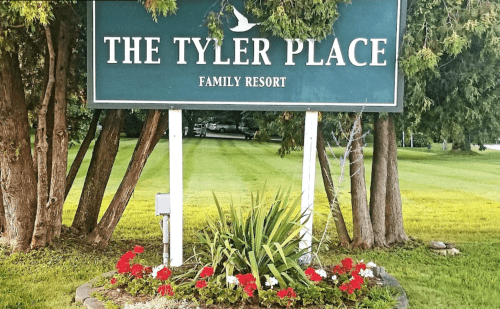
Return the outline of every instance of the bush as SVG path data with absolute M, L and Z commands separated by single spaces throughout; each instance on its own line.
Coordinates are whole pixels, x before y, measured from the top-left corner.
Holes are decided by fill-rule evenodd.
M 413 147 L 428 147 L 431 143 L 429 137 L 423 133 L 418 132 L 413 134 Z
M 251 209 L 247 215 L 243 217 L 241 207 L 235 207 L 231 202 L 230 209 L 230 223 L 226 218 L 214 193 L 214 197 L 219 216 L 217 223 L 207 217 L 208 227 L 198 234 L 199 242 L 203 245 L 202 258 L 203 262 L 211 265 L 222 273 L 221 280 L 225 277 L 232 276 L 233 272 L 242 273 L 250 273 L 254 275 L 258 288 L 270 277 L 275 277 L 282 288 L 296 284 L 298 281 L 307 282 L 307 278 L 298 263 L 299 258 L 306 253 L 308 249 L 298 250 L 300 239 L 299 235 L 302 228 L 301 220 L 305 215 L 300 212 L 299 205 L 300 199 L 289 205 L 290 190 L 286 193 L 278 191 L 266 214 L 266 204 L 258 192 L 255 200 L 252 195 Z
M 144 123 L 145 117 L 146 115 L 144 111 L 130 111 L 125 117 L 124 123 L 123 130 L 127 137 L 132 138 L 139 138 Z

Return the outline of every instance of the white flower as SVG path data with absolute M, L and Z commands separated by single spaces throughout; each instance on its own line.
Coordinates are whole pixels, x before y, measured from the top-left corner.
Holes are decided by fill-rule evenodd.
M 234 276 L 227 276 L 226 280 L 228 284 L 238 284 L 238 279 Z
M 334 283 L 338 283 L 337 276 L 335 275 L 334 274 L 331 278 Z
M 277 285 L 278 284 L 278 280 L 274 277 L 270 277 L 269 280 L 267 280 L 265 284 L 266 286 L 270 286 L 271 288 L 272 289 L 274 285 Z
M 326 278 L 327 276 L 327 274 L 325 270 L 319 269 L 320 270 L 315 270 L 315 272 L 323 278 Z
M 372 270 L 368 269 L 364 270 L 360 270 L 359 274 L 361 275 L 359 276 L 366 277 L 373 277 L 373 273 Z
M 366 267 L 369 268 L 373 268 L 377 266 L 375 263 L 370 261 L 370 262 L 366 264 Z
M 158 265 L 160 266 L 153 267 L 151 275 L 154 279 L 155 278 L 157 277 L 157 273 L 162 269 L 165 268 L 165 265 Z

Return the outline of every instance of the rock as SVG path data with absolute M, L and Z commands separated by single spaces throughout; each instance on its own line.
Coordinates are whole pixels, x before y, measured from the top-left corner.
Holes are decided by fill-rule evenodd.
M 102 303 L 101 301 L 100 301 L 95 298 L 87 298 L 84 302 L 84 306 L 85 306 L 90 309 L 106 309 L 106 308 Z
M 429 246 L 433 249 L 446 249 L 446 247 L 445 243 L 441 242 L 431 241 L 429 244 Z
M 432 251 L 440 255 L 445 256 L 447 255 L 447 250 L 445 249 L 433 249 Z
M 461 252 L 458 249 L 454 248 L 450 249 L 448 249 L 446 250 L 448 255 L 449 255 L 453 256 L 458 254 Z
M 449 243 L 445 242 L 444 244 L 446 245 L 446 249 L 451 249 L 455 248 L 453 243 Z
M 77 288 L 75 297 L 75 301 L 78 302 L 84 303 L 85 300 L 90 297 L 91 289 L 91 285 L 87 283 Z
M 385 274 L 385 268 L 383 267 L 374 267 L 372 270 L 375 277 L 381 278 L 383 274 L 384 276 Z

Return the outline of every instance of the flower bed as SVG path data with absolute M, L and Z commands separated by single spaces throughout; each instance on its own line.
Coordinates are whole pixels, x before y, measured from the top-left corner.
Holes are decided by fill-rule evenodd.
M 100 294 L 102 300 L 111 300 L 117 292 L 128 295 L 127 302 L 133 302 L 133 297 L 141 298 L 140 302 L 150 301 L 159 297 L 173 303 L 184 300 L 201 307 L 226 308 L 231 307 L 242 308 L 301 308 L 305 307 L 318 308 L 358 307 L 367 308 L 393 308 L 396 302 L 394 297 L 397 293 L 393 290 L 378 286 L 373 276 L 372 268 L 377 266 L 373 263 L 354 262 L 350 257 L 342 260 L 340 264 L 329 267 L 319 268 L 309 267 L 301 271 L 306 279 L 287 286 L 283 279 L 265 275 L 260 281 L 252 273 L 226 275 L 226 269 L 216 268 L 209 265 L 198 268 L 194 265 L 176 269 L 170 269 L 163 265 L 148 267 L 139 263 L 140 255 L 144 249 L 137 245 L 133 250 L 126 252 L 116 264 L 117 273 L 110 278 L 100 280 L 94 285 L 102 286 Z M 113 308 L 112 302 L 108 301 L 108 307 Z M 189 307 L 185 302 L 185 309 Z

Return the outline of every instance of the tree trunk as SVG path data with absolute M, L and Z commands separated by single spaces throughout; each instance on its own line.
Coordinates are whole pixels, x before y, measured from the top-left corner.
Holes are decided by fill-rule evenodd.
M 387 247 L 386 238 L 385 218 L 387 173 L 388 145 L 388 117 L 383 117 L 377 116 L 375 124 L 375 132 L 373 152 L 372 173 L 371 177 L 370 196 L 370 215 L 372 224 L 374 239 L 374 245 L 377 247 Z
M 349 155 L 350 165 L 351 193 L 351 198 L 353 218 L 353 234 L 352 247 L 357 248 L 370 249 L 373 245 L 373 234 L 367 200 L 367 193 L 366 189 L 362 138 L 362 133 L 361 118 L 359 118 L 354 113 L 352 117 L 354 124 L 352 130 L 353 138 Z
M 39 109 L 38 116 L 38 122 L 35 147 L 35 152 L 37 171 L 37 210 L 31 248 L 37 248 L 44 247 L 47 243 L 47 230 L 50 225 L 51 218 L 49 216 L 50 211 L 48 201 L 48 196 L 49 192 L 48 187 L 47 164 L 47 155 L 48 149 L 46 120 L 48 107 L 53 86 L 55 82 L 54 74 L 55 56 L 51 35 L 50 28 L 45 25 L 45 33 L 46 33 L 49 58 L 48 80 L 43 100 Z
M 2 187 L 0 183 L 0 238 L 2 235 L 6 230 L 6 226 L 5 213 L 3 203 Z M 0 181 L 1 183 L 1 174 L 0 176 Z M 0 169 L 1 171 L 1 167 Z
M 344 247 L 348 247 L 351 242 L 345 223 L 334 188 L 333 180 L 331 175 L 329 162 L 324 139 L 323 134 L 321 130 L 321 126 L 319 124 L 318 128 L 317 139 L 317 146 L 318 156 L 320 164 L 325 191 L 329 202 L 330 209 L 331 209 L 340 243 Z
M 66 199 L 78 172 L 82 162 L 92 141 L 95 137 L 96 130 L 98 122 L 101 112 L 101 110 L 95 110 L 87 133 L 72 164 L 69 172 L 66 178 L 65 199 Z
M 149 156 L 165 130 L 168 124 L 168 112 L 161 113 L 158 109 L 149 113 L 142 130 L 127 170 L 117 191 L 104 215 L 97 226 L 87 238 L 87 242 L 100 247 L 106 247 L 130 199 Z
M 98 217 L 103 197 L 119 147 L 120 135 L 123 125 L 125 117 L 125 110 L 109 110 L 104 120 L 102 130 L 94 147 L 93 153 L 81 195 L 79 203 L 72 226 L 83 234 L 87 234 L 91 232 L 97 224 Z
M 66 112 L 67 108 L 66 97 L 66 91 L 71 40 L 72 39 L 71 28 L 66 20 L 62 19 L 60 24 L 57 53 L 57 63 L 55 75 L 54 118 L 52 161 L 52 170 L 49 200 L 50 217 L 52 221 L 48 230 L 47 240 L 49 244 L 56 238 L 60 237 L 62 222 L 62 213 L 65 196 L 65 184 L 67 168 L 68 133 L 66 123 Z
M 0 171 L 1 177 L 0 181 L 3 199 L 6 223 L 6 231 L 5 236 L 12 246 L 14 251 L 28 251 L 33 231 L 36 212 L 36 178 L 31 151 L 28 118 L 18 56 L 17 52 L 9 53 L 2 49 L 0 59 Z
M 395 130 L 392 116 L 390 115 L 388 129 L 389 139 L 387 171 L 387 183 L 386 206 L 386 240 L 388 244 L 397 243 L 402 243 L 409 240 L 404 229 L 403 223 L 402 204 L 399 185 L 397 162 L 397 147 Z
M 194 135 L 195 114 L 195 111 L 183 110 L 183 114 L 184 118 L 186 121 L 187 122 L 186 125 L 188 129 L 186 135 L 188 137 L 193 137 Z M 185 133 L 183 128 L 183 135 Z

